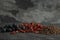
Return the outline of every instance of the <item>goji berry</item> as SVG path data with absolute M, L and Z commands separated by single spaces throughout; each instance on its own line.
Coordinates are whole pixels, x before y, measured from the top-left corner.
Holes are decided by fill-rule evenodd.
M 11 34 L 16 34 L 16 32 L 14 31 L 12 32 L 9 33 Z

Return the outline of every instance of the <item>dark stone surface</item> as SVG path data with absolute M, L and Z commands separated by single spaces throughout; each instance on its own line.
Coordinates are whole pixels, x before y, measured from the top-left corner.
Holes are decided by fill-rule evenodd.
M 3 23 L 13 23 L 18 21 L 12 17 L 10 17 L 6 15 L 7 16 L 0 15 L 0 21 Z
M 12 15 L 16 16 L 16 14 L 20 11 L 18 10 L 8 10 L 8 13 L 9 11 Z
M 20 8 L 25 10 L 29 8 L 34 6 L 34 4 L 30 1 L 32 0 L 14 0 L 16 1 L 16 5 Z

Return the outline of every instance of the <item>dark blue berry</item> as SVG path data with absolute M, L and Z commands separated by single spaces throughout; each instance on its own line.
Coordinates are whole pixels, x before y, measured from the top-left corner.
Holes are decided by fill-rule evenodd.
M 7 29 L 3 28 L 1 30 L 2 33 L 6 32 L 6 30 Z
M 19 29 L 24 30 L 25 30 L 25 26 L 20 25 L 19 28 Z
M 18 30 L 17 25 L 13 24 L 13 26 L 12 24 L 13 30 Z
M 7 28 L 6 31 L 7 32 L 11 32 L 14 31 L 10 28 Z

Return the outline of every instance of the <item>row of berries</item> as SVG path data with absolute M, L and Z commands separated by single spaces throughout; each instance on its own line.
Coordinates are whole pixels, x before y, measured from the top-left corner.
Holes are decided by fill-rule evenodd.
M 11 32 L 19 30 L 24 30 L 24 27 L 22 26 L 18 26 L 14 24 L 10 25 L 5 25 L 4 27 L 0 27 L 0 32 L 4 33 L 5 32 Z
M 48 27 L 43 25 L 39 23 L 21 23 L 17 25 L 14 24 L 10 25 L 5 25 L 4 27 L 0 27 L 0 32 L 4 33 L 5 32 L 10 32 L 12 34 L 16 34 L 18 32 L 27 33 L 25 32 L 30 32 L 42 34 L 52 34 L 56 33 L 56 29 L 55 31 L 56 28 L 52 26 L 53 27 Z M 60 33 L 60 32 L 59 31 L 59 33 Z
M 42 30 L 42 25 L 38 23 L 39 24 L 33 23 L 20 23 L 22 24 L 14 25 L 16 24 L 8 25 L 3 26 L 5 27 L 0 27 L 0 32 L 4 33 L 5 32 L 12 32 L 10 33 L 15 32 L 36 32 L 38 30 Z

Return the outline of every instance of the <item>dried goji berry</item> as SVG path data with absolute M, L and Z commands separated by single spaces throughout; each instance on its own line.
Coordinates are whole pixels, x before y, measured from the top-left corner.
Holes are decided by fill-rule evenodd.
M 11 34 L 16 34 L 16 32 L 14 31 L 12 32 L 9 33 Z

